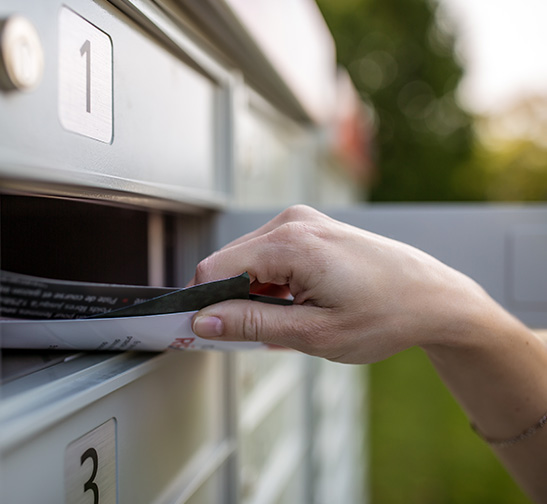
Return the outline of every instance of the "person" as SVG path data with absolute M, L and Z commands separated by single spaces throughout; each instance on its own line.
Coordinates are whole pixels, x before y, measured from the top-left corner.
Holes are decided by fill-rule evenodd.
M 414 345 L 423 348 L 443 380 L 466 412 L 473 426 L 486 439 L 518 483 L 538 502 L 547 502 L 547 428 L 541 429 L 547 420 L 547 347 L 541 339 L 499 305 L 473 280 L 416 248 L 337 221 L 309 207 L 295 206 L 286 210 L 260 228 L 234 241 L 199 263 L 191 285 L 249 272 L 252 287 L 294 297 L 292 305 L 282 306 L 243 300 L 232 300 L 205 307 L 194 316 L 192 330 L 202 338 L 242 341 L 250 340 L 279 345 L 337 362 L 363 364 L 381 360 Z

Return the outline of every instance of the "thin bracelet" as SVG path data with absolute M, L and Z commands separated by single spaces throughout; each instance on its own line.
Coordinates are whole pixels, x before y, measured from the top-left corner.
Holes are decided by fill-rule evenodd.
M 505 439 L 493 438 L 486 436 L 480 432 L 475 424 L 471 423 L 471 427 L 476 433 L 479 437 L 491 445 L 501 448 L 511 446 L 532 436 L 542 428 L 547 422 L 547 412 L 539 420 L 539 421 L 519 434 L 513 437 Z

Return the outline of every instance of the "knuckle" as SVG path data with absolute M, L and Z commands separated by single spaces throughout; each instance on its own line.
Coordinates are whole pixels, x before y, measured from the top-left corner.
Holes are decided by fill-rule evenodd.
M 286 222 L 297 221 L 306 219 L 316 214 L 318 212 L 310 207 L 306 205 L 302 204 L 298 204 L 289 207 L 283 211 L 280 215 L 281 221 Z
M 284 242 L 291 242 L 297 239 L 300 241 L 312 236 L 315 234 L 315 226 L 306 222 L 292 221 L 283 224 L 277 228 L 272 233 L 272 238 L 276 240 L 280 240 Z
M 290 222 L 282 225 L 272 231 L 268 237 L 272 244 L 276 245 L 280 245 L 285 249 L 308 259 L 309 260 L 318 260 L 325 255 L 325 246 L 330 240 L 328 233 L 320 224 L 305 222 Z
M 207 280 L 210 272 L 212 268 L 212 261 L 211 256 L 200 261 L 196 267 L 195 274 L 196 282 L 201 283 Z
M 245 311 L 243 315 L 242 322 L 242 338 L 247 341 L 254 341 L 252 342 L 260 341 L 260 337 L 262 333 L 263 325 L 263 319 L 261 314 L 259 310 L 256 310 L 249 307 Z

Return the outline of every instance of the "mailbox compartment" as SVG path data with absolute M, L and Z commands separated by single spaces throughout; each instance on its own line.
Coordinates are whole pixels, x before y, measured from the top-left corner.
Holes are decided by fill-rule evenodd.
M 72 0 L 69 4 L 53 0 L 22 5 L 17 0 L 6 0 L 0 8 L 0 18 L 9 19 L 17 14 L 24 17 L 36 30 L 43 53 L 43 76 L 30 91 L 4 90 L 0 94 L 0 116 L 10 119 L 0 121 L 0 143 L 4 184 L 29 180 L 93 187 L 104 190 L 125 191 L 182 201 L 217 203 L 225 192 L 225 172 L 230 166 L 230 156 L 218 151 L 225 145 L 226 127 L 230 82 L 229 74 L 186 38 L 168 47 L 107 1 Z
M 1 502 L 77 502 L 89 488 L 97 488 L 106 503 L 127 502 L 172 502 L 184 495 L 186 500 L 208 494 L 213 502 L 228 502 L 234 496 L 217 482 L 225 481 L 234 461 L 236 446 L 231 428 L 233 374 L 228 355 L 213 352 L 118 353 L 66 352 L 7 350 L 2 353 L 2 382 L 0 386 L 0 461 L 1 467 L 0 498 Z M 1 196 L 1 268 L 28 274 L 70 280 L 131 284 L 184 285 L 185 265 L 193 263 L 206 245 L 207 215 L 168 214 L 139 208 L 70 199 L 5 194 Z M 30 473 L 37 477 L 33 485 L 25 484 Z

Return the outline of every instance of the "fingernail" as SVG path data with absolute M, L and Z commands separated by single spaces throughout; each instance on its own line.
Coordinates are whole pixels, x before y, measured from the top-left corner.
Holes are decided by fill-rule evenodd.
M 212 316 L 200 316 L 195 319 L 192 327 L 193 331 L 197 336 L 205 338 L 210 338 L 222 336 L 223 330 L 224 329 L 222 320 L 220 318 Z

